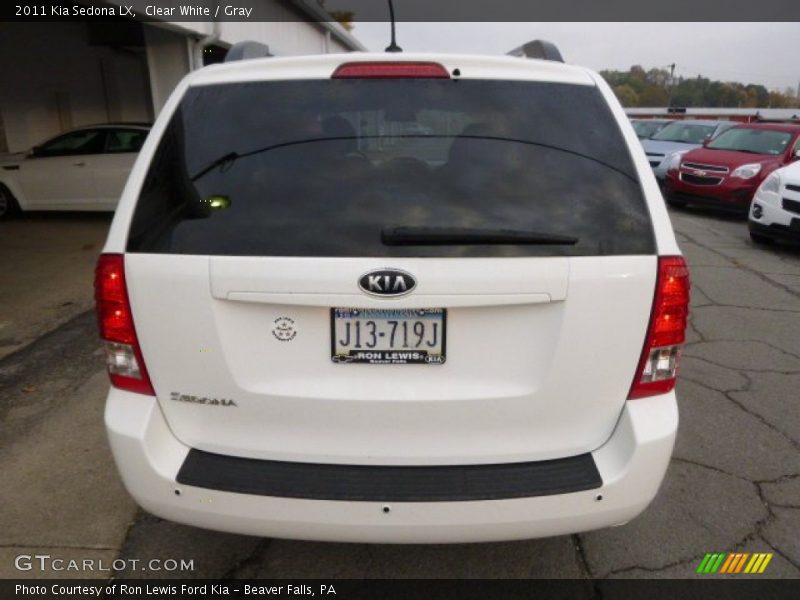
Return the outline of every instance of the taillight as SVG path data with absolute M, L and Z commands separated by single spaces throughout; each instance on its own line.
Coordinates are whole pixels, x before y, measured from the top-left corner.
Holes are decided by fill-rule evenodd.
M 340 65 L 333 74 L 331 78 L 361 78 L 372 79 L 395 78 L 451 78 L 448 72 L 441 64 L 429 62 L 354 62 Z
M 95 273 L 95 298 L 100 336 L 104 342 L 107 368 L 113 386 L 125 390 L 155 396 L 141 353 L 136 334 L 126 286 L 123 254 L 104 254 L 99 257 Z
M 634 381 L 629 394 L 629 400 L 666 393 L 672 390 L 675 385 L 681 350 L 684 341 L 688 317 L 690 284 L 688 267 L 683 257 L 674 256 L 670 257 L 659 257 L 656 286 L 651 316 L 645 343 Z

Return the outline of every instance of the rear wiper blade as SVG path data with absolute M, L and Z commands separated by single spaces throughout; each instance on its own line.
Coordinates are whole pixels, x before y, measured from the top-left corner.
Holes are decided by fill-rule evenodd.
M 573 245 L 580 241 L 577 237 L 527 230 L 488 229 L 435 227 L 388 227 L 381 230 L 381 239 L 383 244 L 389 246 L 433 246 L 456 245 Z
M 219 166 L 220 172 L 224 172 L 230 168 L 234 163 L 240 159 L 264 153 L 283 148 L 326 141 L 334 141 L 353 140 L 358 138 L 354 136 L 331 136 L 327 137 L 312 138 L 287 141 L 240 153 L 235 151 L 229 152 L 218 157 L 205 167 L 190 177 L 190 181 L 195 181 L 202 177 Z
M 223 172 L 239 159 L 242 155 L 234 151 L 231 151 L 217 158 L 208 165 L 198 172 L 191 176 L 190 180 L 195 181 L 212 170 L 217 167 Z

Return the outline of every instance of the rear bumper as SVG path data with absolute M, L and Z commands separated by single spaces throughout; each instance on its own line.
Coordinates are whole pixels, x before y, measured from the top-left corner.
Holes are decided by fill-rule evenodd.
M 178 475 L 192 450 L 177 440 L 168 427 L 155 398 L 110 389 L 105 417 L 112 452 L 127 490 L 143 508 L 163 518 L 200 527 L 243 534 L 311 540 L 388 543 L 436 543 L 511 540 L 566 534 L 625 523 L 643 511 L 657 493 L 670 459 L 678 423 L 675 394 L 627 402 L 611 438 L 590 455 L 601 480 L 581 491 L 534 496 L 484 500 L 400 501 L 390 500 L 328 500 L 270 496 L 217 490 L 177 483 Z

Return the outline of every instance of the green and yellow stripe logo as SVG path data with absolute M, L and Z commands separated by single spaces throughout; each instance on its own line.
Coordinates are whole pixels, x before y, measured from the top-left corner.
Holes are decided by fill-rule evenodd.
M 773 553 L 707 553 L 697 569 L 697 573 L 702 574 L 737 574 L 741 573 L 748 574 L 762 574 L 773 557 Z

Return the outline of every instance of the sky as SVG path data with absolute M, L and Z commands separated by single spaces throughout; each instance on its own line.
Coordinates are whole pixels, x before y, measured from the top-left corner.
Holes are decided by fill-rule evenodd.
M 674 62 L 676 76 L 695 77 L 700 74 L 711 79 L 759 84 L 782 91 L 789 86 L 796 90 L 800 79 L 800 53 L 796 47 L 800 38 L 800 23 L 538 23 L 422 23 L 398 22 L 397 27 L 397 42 L 405 51 L 421 51 L 490 54 L 502 54 L 532 39 L 545 39 L 556 44 L 567 62 L 598 70 L 607 69 L 626 70 L 637 63 L 645 68 L 662 67 Z M 389 44 L 389 24 L 385 22 L 357 23 L 352 33 L 371 51 L 381 51 Z

